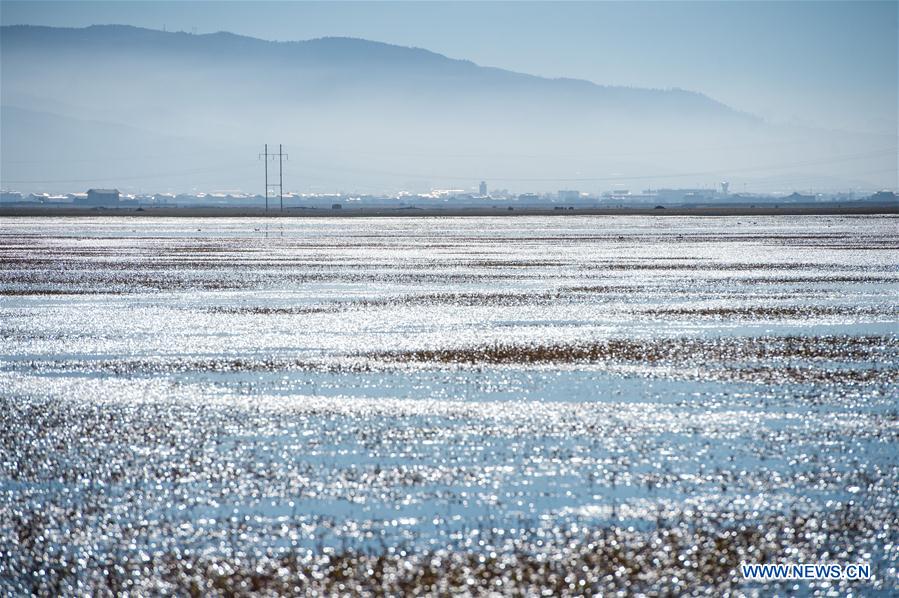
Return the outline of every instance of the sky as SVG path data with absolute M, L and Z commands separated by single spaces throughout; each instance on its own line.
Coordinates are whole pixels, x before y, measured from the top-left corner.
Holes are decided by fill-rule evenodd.
M 270 40 L 299 40 L 328 36 L 351 36 L 426 49 L 478 63 L 541 76 L 582 78 L 601 84 L 656 88 L 683 88 L 701 92 L 730 106 L 776 122 L 872 133 L 896 133 L 899 98 L 897 90 L 899 43 L 897 2 L 501 2 L 280 2 L 246 1 L 156 2 L 133 1 L 87 2 L 78 0 L 11 2 L 0 0 L 0 21 L 3 25 L 22 24 L 80 27 L 96 24 L 118 24 L 201 33 L 227 31 Z

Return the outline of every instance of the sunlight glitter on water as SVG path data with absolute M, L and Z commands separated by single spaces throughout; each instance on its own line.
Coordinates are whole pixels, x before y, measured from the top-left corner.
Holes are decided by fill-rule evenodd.
M 234 568 L 234 557 L 268 567 L 266 559 L 308 553 L 313 573 L 324 550 L 337 550 L 357 566 L 365 550 L 452 555 L 500 554 L 499 559 L 529 559 L 541 551 L 581 559 L 600 580 L 604 565 L 570 549 L 572 541 L 602 547 L 612 533 L 637 561 L 666 528 L 683 535 L 683 546 L 699 547 L 742 528 L 780 530 L 746 542 L 745 551 L 795 549 L 812 561 L 824 554 L 867 553 L 878 573 L 871 589 L 895 588 L 899 479 L 897 407 L 899 240 L 895 217 L 638 218 L 523 218 L 249 220 L 213 219 L 13 219 L 0 230 L 0 392 L 4 435 L 0 449 L 0 550 L 11 556 L 0 577 L 13 591 L 44 586 L 27 574 L 34 566 L 52 570 L 62 588 L 105 587 L 83 563 L 107 563 L 128 554 L 127 571 L 146 553 L 158 564 L 173 554 L 202 555 L 204 566 Z M 684 570 L 683 559 L 666 564 L 631 589 L 649 591 L 678 574 L 688 588 L 740 586 L 728 569 Z M 183 571 L 159 568 L 134 587 L 181 587 Z M 782 535 L 800 525 L 812 530 L 801 540 Z

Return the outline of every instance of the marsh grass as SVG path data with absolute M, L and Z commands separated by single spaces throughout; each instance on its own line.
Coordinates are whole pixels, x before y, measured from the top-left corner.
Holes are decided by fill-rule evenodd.
M 892 307 L 836 306 L 808 305 L 791 305 L 787 306 L 773 306 L 685 308 L 674 308 L 652 309 L 640 313 L 655 317 L 694 317 L 738 319 L 796 318 L 806 318 L 836 316 L 875 316 L 879 315 L 894 317 L 899 316 L 899 311 Z
M 302 315 L 311 314 L 334 313 L 340 310 L 340 306 L 334 305 L 322 305 L 318 306 L 271 307 L 267 306 L 218 306 L 205 308 L 206 313 L 229 315 Z
M 627 362 L 647 364 L 774 359 L 792 358 L 798 359 L 853 360 L 872 359 L 885 350 L 893 354 L 899 351 L 899 341 L 890 337 L 866 336 L 824 336 L 810 337 L 789 336 L 775 337 L 672 338 L 639 340 L 621 338 L 590 342 L 563 344 L 532 345 L 498 343 L 484 346 L 436 349 L 423 349 L 369 354 L 370 357 L 400 362 L 422 362 L 468 364 L 513 364 Z
M 98 295 L 120 295 L 126 292 L 113 289 L 40 289 L 30 288 L 28 289 L 0 289 L 0 296 L 16 297 L 65 296 Z
M 86 592 L 96 595 L 157 594 L 200 596 L 350 595 L 367 596 L 495 595 L 500 596 L 628 594 L 717 594 L 734 592 L 749 586 L 739 575 L 740 563 L 778 563 L 786 553 L 794 560 L 813 562 L 823 553 L 846 562 L 864 562 L 844 549 L 881 536 L 885 539 L 897 535 L 873 528 L 872 523 L 856 506 L 818 517 L 796 512 L 757 519 L 734 513 L 686 514 L 656 521 L 646 530 L 617 526 L 584 528 L 528 529 L 513 538 L 502 538 L 485 528 L 479 535 L 485 550 L 473 551 L 457 546 L 419 551 L 403 546 L 384 546 L 365 551 L 328 549 L 320 546 L 313 550 L 282 550 L 277 553 L 234 556 L 198 555 L 189 551 L 149 554 L 121 545 L 77 563 L 63 554 L 47 554 L 42 519 L 38 514 L 16 520 L 12 532 L 20 547 L 14 559 L 6 562 L 6 574 L 23 582 L 19 588 L 37 596 L 55 596 Z M 895 588 L 895 579 L 878 570 L 871 582 L 836 582 L 841 591 Z M 773 591 L 779 584 L 756 584 Z M 41 576 L 27 576 L 28 571 L 41 571 Z M 899 522 L 894 515 L 891 529 Z

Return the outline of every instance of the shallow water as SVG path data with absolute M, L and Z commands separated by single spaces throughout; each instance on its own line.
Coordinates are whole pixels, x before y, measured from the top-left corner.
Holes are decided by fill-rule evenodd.
M 563 217 L 338 219 L 9 219 L 0 226 L 0 423 L 7 432 L 0 447 L 0 550 L 13 557 L 0 566 L 0 589 L 77 592 L 112 584 L 91 571 L 91 563 L 145 563 L 122 578 L 142 591 L 181 587 L 141 559 L 176 554 L 229 563 L 329 552 L 493 554 L 496 559 L 568 554 L 591 534 L 623 533 L 635 560 L 663 529 L 704 530 L 714 535 L 754 527 L 771 533 L 747 544 L 746 560 L 764 541 L 773 562 L 866 562 L 876 570 L 875 580 L 835 586 L 885 591 L 896 588 L 899 473 L 897 386 L 899 358 L 899 221 L 891 217 Z M 731 567 L 698 569 L 676 559 L 641 576 L 588 579 L 563 591 L 740 588 L 752 592 Z M 695 534 L 678 547 L 688 555 L 707 548 Z M 812 594 L 829 590 L 824 582 L 783 588 Z M 499 575 L 503 592 L 531 586 Z M 823 520 L 799 539 L 786 531 Z

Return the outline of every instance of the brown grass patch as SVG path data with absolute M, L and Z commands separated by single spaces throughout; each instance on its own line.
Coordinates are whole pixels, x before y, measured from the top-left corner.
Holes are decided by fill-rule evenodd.
M 831 337 L 751 337 L 707 339 L 682 338 L 647 340 L 613 339 L 595 342 L 545 345 L 492 344 L 479 347 L 432 349 L 368 354 L 369 357 L 401 362 L 422 362 L 491 365 L 614 362 L 654 364 L 733 360 L 749 360 L 785 358 L 841 360 L 871 359 L 885 351 L 899 353 L 899 340 L 888 337 L 873 337 L 837 336 Z

